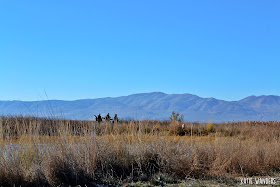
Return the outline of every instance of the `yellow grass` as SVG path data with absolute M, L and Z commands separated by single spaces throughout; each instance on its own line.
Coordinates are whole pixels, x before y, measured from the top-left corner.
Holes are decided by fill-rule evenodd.
M 77 121 L 11 117 L 0 119 L 0 185 L 7 186 L 20 185 L 24 186 L 37 185 L 84 185 L 93 186 L 99 183 L 112 183 L 116 184 L 126 182 L 151 180 L 158 175 L 167 176 L 175 181 L 183 180 L 187 178 L 211 178 L 268 175 L 273 175 L 280 171 L 280 122 L 247 122 L 216 124 L 212 123 L 184 123 L 165 121 L 124 121 L 117 124 L 105 123 L 100 124 L 90 121 Z

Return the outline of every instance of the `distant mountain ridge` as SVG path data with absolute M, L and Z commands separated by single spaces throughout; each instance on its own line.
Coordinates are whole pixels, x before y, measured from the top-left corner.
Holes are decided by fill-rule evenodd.
M 36 101 L 0 101 L 0 115 L 33 115 L 43 117 L 56 116 L 71 119 L 94 119 L 92 115 L 100 113 L 103 115 L 110 113 L 112 117 L 114 113 L 117 113 L 120 118 L 141 120 L 146 119 L 157 119 L 159 120 L 168 119 L 172 111 L 178 112 L 184 115 L 186 121 L 200 121 L 204 122 L 210 120 L 218 122 L 253 120 L 280 120 L 280 96 L 269 95 L 255 96 L 250 96 L 238 101 L 228 101 L 211 98 L 204 98 L 190 94 L 167 94 L 160 92 L 133 94 L 128 96 L 100 98 L 96 99 L 85 99 L 70 101 L 58 100 Z

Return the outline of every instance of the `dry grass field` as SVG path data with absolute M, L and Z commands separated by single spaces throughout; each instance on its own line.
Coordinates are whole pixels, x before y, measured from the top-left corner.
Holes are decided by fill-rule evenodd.
M 211 123 L 183 123 L 175 121 L 121 121 L 117 124 L 105 122 L 99 123 L 92 121 L 77 121 L 54 119 L 46 119 L 31 117 L 0 117 L 0 186 L 74 186 L 79 185 L 96 186 L 104 184 L 116 185 L 120 184 L 137 185 L 143 184 L 156 185 L 168 184 L 179 185 L 184 181 L 193 179 L 204 180 L 217 180 L 225 183 L 229 181 L 234 183 L 238 177 L 262 176 L 279 176 L 280 166 L 280 122 L 275 121 L 265 122 L 255 121 L 224 123 L 215 124 Z

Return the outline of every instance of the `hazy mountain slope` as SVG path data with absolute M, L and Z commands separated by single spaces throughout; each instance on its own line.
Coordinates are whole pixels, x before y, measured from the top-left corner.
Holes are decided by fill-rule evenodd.
M 280 120 L 280 96 L 251 96 L 238 101 L 226 101 L 213 98 L 202 98 L 195 95 L 187 94 L 167 94 L 159 92 L 154 92 L 153 93 L 133 94 L 133 95 L 111 98 L 87 99 L 71 101 L 56 100 L 42 101 L 0 101 L 0 115 L 20 115 L 53 116 L 75 119 L 94 119 L 93 115 L 100 113 L 104 115 L 109 112 L 112 116 L 116 112 L 121 118 L 130 119 L 168 119 L 172 111 L 176 111 L 185 116 L 185 120 L 192 121 L 206 121 L 211 120 L 215 121 L 264 120 Z

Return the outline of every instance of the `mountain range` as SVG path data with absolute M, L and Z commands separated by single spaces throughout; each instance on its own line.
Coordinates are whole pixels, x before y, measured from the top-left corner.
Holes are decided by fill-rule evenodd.
M 121 119 L 134 119 L 138 120 L 151 119 L 161 120 L 168 119 L 172 112 L 174 111 L 184 115 L 185 121 L 199 121 L 204 122 L 208 121 L 221 122 L 234 121 L 257 120 L 280 120 L 280 96 L 267 95 L 259 96 L 252 96 L 236 101 L 228 101 L 211 98 L 204 98 L 190 94 L 167 94 L 160 92 L 154 92 L 150 93 L 144 93 L 112 98 L 112 97 L 93 99 L 84 99 L 71 101 L 57 100 L 31 101 L 0 101 L 0 115 L 34 115 L 40 117 L 61 117 L 71 119 L 92 120 L 99 112 L 103 117 L 109 112 L 113 117 L 116 112 Z

